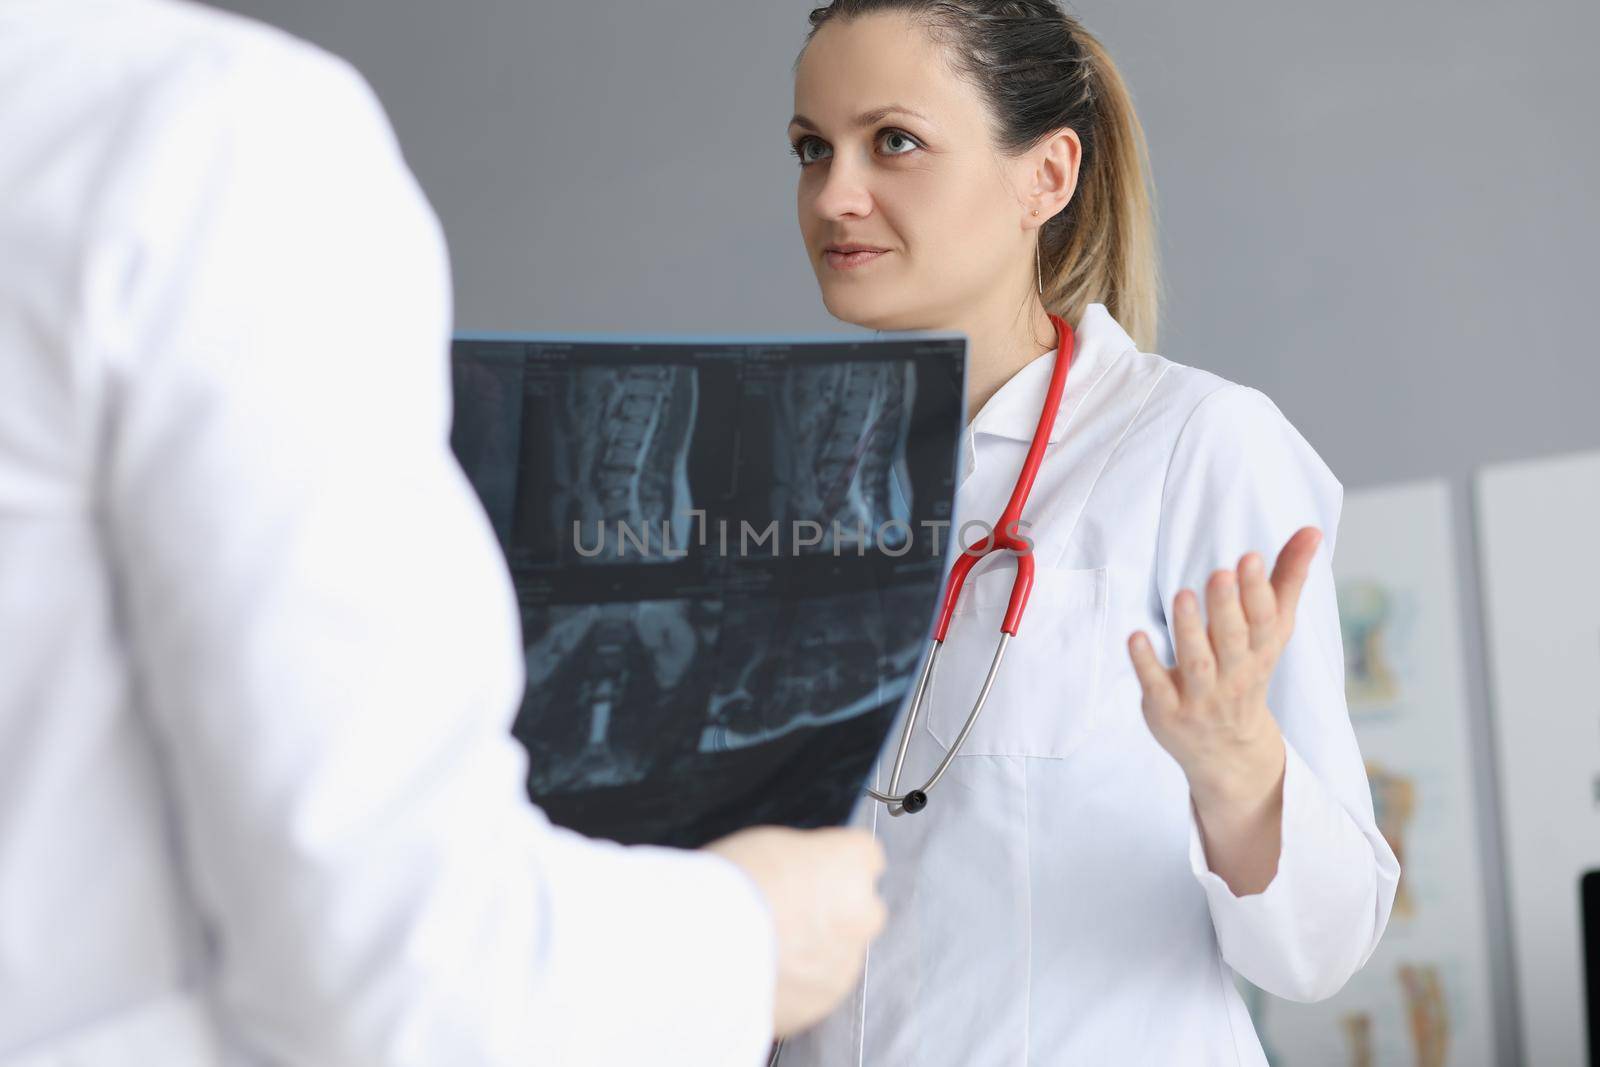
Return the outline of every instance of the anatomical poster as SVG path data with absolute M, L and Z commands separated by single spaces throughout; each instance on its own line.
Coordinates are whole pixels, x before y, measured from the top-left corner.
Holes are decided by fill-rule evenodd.
M 1600 866 L 1600 572 L 1600 451 L 1491 467 L 1479 474 L 1476 499 L 1504 830 L 1512 940 L 1525 1064 L 1600 1064 L 1600 1022 L 1588 1010 L 1598 997 L 1586 985 L 1598 966 L 1586 958 L 1585 881 Z
M 1271 997 L 1240 980 L 1270 1064 L 1277 1067 L 1484 1067 L 1495 1064 L 1486 917 L 1467 713 L 1456 568 L 1447 483 L 1428 482 L 1346 493 L 1333 559 L 1346 666 L 1345 685 L 1348 708 L 1369 777 L 1378 825 L 1402 864 L 1402 876 L 1385 936 L 1364 967 L 1334 997 L 1310 1005 Z
M 964 422 L 965 340 L 956 334 L 902 333 L 867 339 L 654 339 L 615 337 L 458 337 L 453 347 L 455 414 L 452 445 L 494 524 L 518 592 L 528 684 L 513 732 L 529 753 L 529 791 L 555 823 L 621 842 L 695 846 L 753 823 L 822 826 L 847 818 L 923 656 L 949 544 L 958 438 Z

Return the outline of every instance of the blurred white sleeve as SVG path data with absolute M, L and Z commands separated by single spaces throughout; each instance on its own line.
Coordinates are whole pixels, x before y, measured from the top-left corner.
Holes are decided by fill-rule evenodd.
M 127 175 L 117 181 L 86 268 L 85 320 L 100 362 L 102 502 L 139 689 L 170 779 L 180 858 L 211 936 L 213 996 L 230 1039 L 286 1064 L 759 1064 L 770 1037 L 774 972 L 772 920 L 754 884 L 720 856 L 592 842 L 550 827 L 524 795 L 524 755 L 508 731 L 524 685 L 516 606 L 489 524 L 449 450 L 449 277 L 441 234 L 369 89 L 345 64 L 265 33 L 259 41 L 199 50 L 129 115 Z
M 1342 504 L 1343 486 L 1265 393 L 1231 382 L 1205 397 L 1195 408 L 1176 442 L 1163 493 L 1157 581 L 1164 612 L 1182 588 L 1196 591 L 1204 618 L 1204 589 L 1213 570 L 1235 567 L 1246 552 L 1259 551 L 1270 575 L 1282 545 L 1302 526 L 1317 526 L 1323 535 L 1298 602 L 1295 631 L 1282 653 L 1269 687 L 1268 701 L 1286 744 L 1281 847 L 1276 875 L 1263 892 L 1239 897 L 1209 868 L 1192 802 L 1190 812 L 1190 867 L 1205 891 L 1222 955 L 1237 972 L 1270 994 L 1310 1002 L 1331 996 L 1371 957 L 1386 926 L 1398 883 L 1399 863 L 1376 826 L 1369 784 L 1345 703 L 1343 650 L 1331 562 Z

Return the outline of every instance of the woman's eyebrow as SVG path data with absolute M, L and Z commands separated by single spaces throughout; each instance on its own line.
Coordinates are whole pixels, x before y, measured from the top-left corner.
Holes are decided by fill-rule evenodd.
M 856 116 L 853 123 L 854 127 L 863 127 L 872 125 L 892 114 L 900 113 L 931 122 L 925 115 L 913 109 L 895 104 L 890 104 L 864 112 Z M 789 124 L 815 132 L 820 132 L 820 128 L 806 116 L 796 113 Z

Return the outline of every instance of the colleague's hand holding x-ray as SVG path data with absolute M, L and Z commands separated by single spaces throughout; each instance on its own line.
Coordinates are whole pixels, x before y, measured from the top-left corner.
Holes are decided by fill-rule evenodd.
M 827 828 L 805 831 L 762 825 L 736 833 L 705 846 L 705 850 L 735 862 L 749 874 L 767 898 L 774 917 L 777 953 L 777 971 L 774 1001 L 774 1030 L 779 1037 L 797 1032 L 821 1019 L 855 983 L 869 942 L 885 924 L 885 908 L 874 886 L 885 865 L 882 849 L 869 835 L 855 829 Z

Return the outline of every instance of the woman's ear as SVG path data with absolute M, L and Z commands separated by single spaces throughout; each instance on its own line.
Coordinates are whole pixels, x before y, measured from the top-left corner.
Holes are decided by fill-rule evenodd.
M 1037 217 L 1041 226 L 1064 209 L 1075 192 L 1082 154 L 1081 142 L 1074 129 L 1063 127 L 1039 143 L 1028 155 L 1032 168 L 1032 186 L 1028 204 L 1030 221 Z

